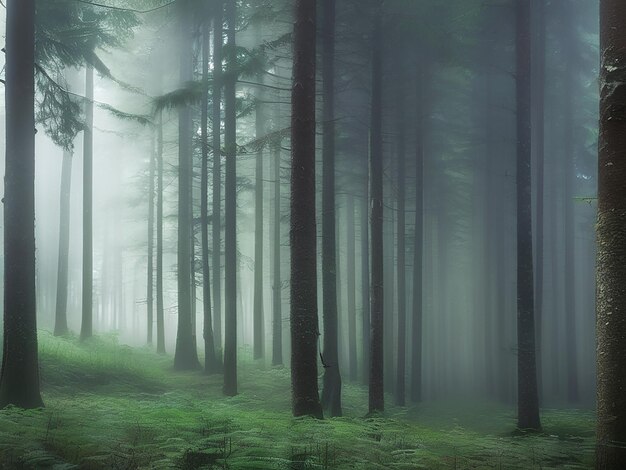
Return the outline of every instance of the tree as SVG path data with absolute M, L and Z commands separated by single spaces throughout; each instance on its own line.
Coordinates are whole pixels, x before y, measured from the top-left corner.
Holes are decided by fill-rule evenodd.
M 237 177 L 236 168 L 237 146 L 236 123 L 236 83 L 237 79 L 236 64 L 236 0 L 227 0 L 226 6 L 227 38 L 228 44 L 227 71 L 223 77 L 224 81 L 225 116 L 225 156 L 226 160 L 225 171 L 225 333 L 224 356 L 224 382 L 223 391 L 226 396 L 233 396 L 237 394 L 237 273 L 238 269 L 237 248 L 236 206 Z
M 323 347 L 323 354 L 326 366 L 324 370 L 322 398 L 322 404 L 329 410 L 331 417 L 342 416 L 341 401 L 341 376 L 339 368 L 338 346 L 337 277 L 336 239 L 335 164 L 335 91 L 334 87 L 335 73 L 335 2 L 331 0 L 323 0 L 323 22 L 322 41 L 323 53 L 322 57 L 323 97 L 323 139 L 322 162 L 323 167 L 322 186 L 322 276 L 323 326 L 324 330 Z
M 192 248 L 191 244 L 192 162 L 192 112 L 190 106 L 182 104 L 178 106 L 179 138 L 179 157 L 178 179 L 179 189 L 178 212 L 178 246 L 177 255 L 178 277 L 178 319 L 174 367 L 180 370 L 195 369 L 199 367 L 199 363 L 193 335 L 192 318 L 191 267 L 191 256 Z M 180 68 L 180 83 L 186 83 L 192 79 L 192 30 L 191 26 L 193 13 L 190 0 L 181 0 L 178 5 Z
M 70 233 L 70 210 L 71 178 L 73 154 L 70 150 L 64 149 L 63 156 L 61 176 L 60 206 L 59 237 L 59 249 L 57 273 L 57 285 L 54 336 L 61 336 L 68 333 L 67 312 L 68 290 L 68 265 Z
M 163 131 L 162 112 L 159 112 L 157 124 L 157 153 L 156 157 L 157 163 L 157 192 L 156 215 L 156 312 L 157 334 L 157 353 L 165 355 L 164 309 L 163 290 L 163 193 L 164 189 L 163 182 L 164 173 L 163 162 Z
M 255 213 L 254 256 L 254 289 L 253 312 L 253 355 L 254 359 L 262 359 L 264 354 L 264 340 L 263 281 L 263 206 L 264 202 L 263 197 L 263 148 L 262 146 L 256 151 L 255 165 Z M 259 102 L 256 106 L 255 126 L 256 128 L 256 139 L 264 138 L 266 121 L 262 103 L 263 99 L 263 94 L 259 92 Z M 262 72 L 258 77 L 261 84 L 263 77 Z
M 147 275 L 147 344 L 152 346 L 153 338 L 154 308 L 154 220 L 155 206 L 154 202 L 155 188 L 156 157 L 156 148 L 153 148 L 150 155 L 149 172 L 148 197 L 148 232 Z M 153 141 L 157 139 L 153 134 Z
M 601 0 L 600 5 L 600 49 L 601 53 L 600 86 L 601 92 L 600 107 L 599 159 L 597 244 L 598 248 L 597 259 L 597 391 L 598 405 L 596 470 L 615 470 L 623 468 L 626 456 L 626 377 L 623 372 L 626 367 L 626 277 L 626 237 L 626 184 L 626 114 L 626 91 L 624 78 L 626 74 L 626 35 L 623 28 L 626 23 L 626 4 L 619 0 Z
M 2 368 L 0 376 L 0 408 L 13 405 L 24 408 L 35 408 L 44 406 L 40 394 L 36 313 L 35 268 L 35 115 L 34 110 L 35 88 L 34 78 L 35 36 L 35 0 L 23 0 L 7 3 L 5 98 L 6 102 L 6 145 L 4 211 L 4 326 Z
M 294 416 L 308 415 L 318 418 L 323 417 L 319 396 L 317 378 L 317 345 L 318 339 L 316 226 L 315 191 L 315 163 L 316 47 L 316 0 L 296 0 L 295 7 L 292 103 L 291 130 L 292 157 L 291 162 L 291 226 L 290 237 L 291 259 L 291 356 L 292 410 Z
M 541 428 L 539 414 L 536 362 L 534 314 L 532 231 L 531 164 L 531 74 L 531 45 L 530 0 L 516 0 L 516 54 L 517 150 L 517 285 L 518 307 L 517 322 L 518 352 L 518 427 L 523 430 L 537 430 Z
M 282 287 L 281 264 L 281 183 L 280 176 L 281 154 L 281 149 L 280 140 L 272 144 L 272 159 L 274 163 L 274 197 L 273 232 L 273 255 L 272 268 L 273 286 L 272 309 L 273 313 L 272 318 L 273 327 L 272 332 L 272 365 L 283 365 L 282 338 Z
M 376 0 L 374 11 L 374 26 L 372 40 L 372 78 L 370 148 L 370 199 L 371 215 L 370 219 L 371 229 L 371 285 L 370 289 L 371 305 L 371 331 L 369 393 L 369 413 L 382 412 L 384 409 L 383 336 L 383 310 L 384 306 L 383 287 L 383 155 L 382 128 L 382 22 L 383 8 L 381 0 Z

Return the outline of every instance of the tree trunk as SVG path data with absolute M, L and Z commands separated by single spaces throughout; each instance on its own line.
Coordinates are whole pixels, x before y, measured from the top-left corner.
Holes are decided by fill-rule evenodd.
M 370 145 L 370 166 L 371 248 L 372 265 L 371 270 L 371 332 L 369 394 L 369 413 L 381 412 L 384 410 L 383 329 L 383 311 L 384 307 L 383 286 L 383 156 L 382 129 L 382 17 L 383 11 L 382 2 L 378 1 L 374 13 L 374 27 L 372 43 L 372 87 Z
M 370 267 L 369 234 L 369 179 L 366 172 L 364 190 L 361 208 L 361 264 L 362 316 L 362 336 L 363 356 L 362 360 L 363 366 L 363 375 L 362 379 L 364 385 L 369 385 L 370 355 L 370 283 Z
M 93 332 L 93 235 L 92 231 L 93 225 L 92 215 L 93 203 L 93 121 L 94 109 L 93 105 L 94 93 L 94 70 L 91 65 L 87 65 L 86 70 L 85 113 L 85 124 L 83 148 L 83 233 L 82 288 L 82 318 L 80 338 L 84 340 L 92 336 Z
M 620 0 L 601 0 L 600 48 L 602 60 L 600 81 L 601 93 L 600 114 L 598 219 L 597 230 L 598 241 L 597 314 L 597 357 L 598 413 L 596 469 L 617 470 L 623 468 L 626 457 L 626 377 L 624 373 L 626 367 L 626 274 L 626 196 L 626 113 L 626 87 L 624 78 L 626 74 L 626 37 L 623 26 L 626 22 L 626 3 Z
M 191 238 L 192 234 L 191 230 L 192 174 L 192 111 L 190 107 L 183 105 L 178 108 L 179 126 L 179 160 L 178 179 L 179 189 L 178 212 L 178 247 L 177 256 L 178 278 L 178 319 L 176 345 L 174 364 L 175 369 L 180 370 L 197 369 L 199 365 L 193 334 L 192 319 L 191 259 L 192 253 Z M 183 0 L 179 6 L 180 56 L 180 83 L 186 83 L 191 80 L 192 72 L 192 54 L 191 7 L 190 0 Z
M 234 56 L 228 60 L 229 67 L 224 78 L 225 112 L 225 155 L 226 159 L 225 176 L 225 336 L 224 359 L 224 382 L 223 391 L 226 396 L 233 396 L 237 394 L 237 247 L 236 220 L 236 158 L 237 154 L 236 137 L 236 66 Z M 230 55 L 235 54 L 236 8 L 235 0 L 227 0 L 226 7 L 227 37 Z
M 157 128 L 157 195 L 156 218 L 156 312 L 157 334 L 157 353 L 165 354 L 164 310 L 163 299 L 163 133 L 162 114 L 159 113 Z
M 61 179 L 60 204 L 59 247 L 57 279 L 56 306 L 54 336 L 61 336 L 68 333 L 67 314 L 68 292 L 68 265 L 70 233 L 71 189 L 71 177 L 73 153 L 68 150 L 64 150 L 63 157 Z
M 154 302 L 154 215 L 155 209 L 154 204 L 155 182 L 156 150 L 154 147 L 151 152 L 149 168 L 148 210 L 148 244 L 147 277 L 147 344 L 152 346 L 153 338 Z
M 273 262 L 272 266 L 273 286 L 273 331 L 272 342 L 273 346 L 272 355 L 272 365 L 283 365 L 282 338 L 282 289 L 281 266 L 281 189 L 280 179 L 281 149 L 280 142 L 276 142 L 272 147 L 274 166 L 274 215 L 273 238 Z
M 0 409 L 12 404 L 22 408 L 35 408 L 43 406 L 39 385 L 36 313 L 35 264 L 35 192 L 34 188 L 35 168 L 34 67 L 35 0 L 21 0 L 7 4 L 5 96 L 6 102 L 6 152 L 4 210 L 4 324 L 2 369 L 0 379 Z
M 356 382 L 357 378 L 357 352 L 356 329 L 356 297 L 355 274 L 355 236 L 354 197 L 350 194 L 347 199 L 347 216 L 346 220 L 347 236 L 346 273 L 347 285 L 348 326 L 349 366 L 349 377 L 352 382 Z
M 222 80 L 222 54 L 223 32 L 223 0 L 216 0 L 213 24 L 213 60 L 214 66 L 213 71 L 212 106 L 213 174 L 212 197 L 212 222 L 213 300 L 213 312 L 215 348 L 217 352 L 217 360 L 219 364 L 222 347 L 222 297 L 221 282 L 222 278 L 221 247 L 221 140 L 221 110 Z
M 205 372 L 210 374 L 218 372 L 218 365 L 216 360 L 213 330 L 211 303 L 211 291 L 209 257 L 209 226 L 208 203 L 208 168 L 209 154 L 208 131 L 209 63 L 209 26 L 207 17 L 202 26 L 202 64 L 203 98 L 201 104 L 201 142 L 202 150 L 201 187 L 201 227 L 202 249 L 203 307 L 203 333 L 205 356 Z
M 292 356 L 291 360 L 292 410 L 294 416 L 308 415 L 322 419 L 322 409 L 319 398 L 317 378 L 317 347 L 319 334 L 317 305 L 316 200 L 315 175 L 316 57 L 316 0 L 296 0 L 295 9 L 291 132 L 292 138 L 291 187 L 291 227 L 290 236 L 291 258 L 291 338 Z
M 413 293 L 411 343 L 412 347 L 411 355 L 412 359 L 411 366 L 411 402 L 422 402 L 422 350 L 423 282 L 423 220 L 424 204 L 423 200 L 424 194 L 424 124 L 427 107 L 425 106 L 424 77 L 420 66 L 416 71 L 416 109 L 415 150 L 416 154 L 415 187 L 415 228 L 413 274 Z
M 517 283 L 518 309 L 517 322 L 518 354 L 518 428 L 525 430 L 537 430 L 541 429 L 538 402 L 535 339 L 533 281 L 532 220 L 531 177 L 531 117 L 530 112 L 531 90 L 531 57 L 530 0 L 517 0 L 516 22 L 517 118 Z
M 337 296 L 336 222 L 335 179 L 335 94 L 334 86 L 335 74 L 335 2 L 331 0 L 323 0 L 323 34 L 322 38 L 323 50 L 322 60 L 323 90 L 323 148 L 322 161 L 323 169 L 322 192 L 322 286 L 324 342 L 323 347 L 323 355 L 325 363 L 323 384 L 322 403 L 329 411 L 331 417 L 342 416 L 341 397 L 342 386 L 338 354 L 338 319 Z
M 254 283 L 253 316 L 253 359 L 262 359 L 264 355 L 264 323 L 263 300 L 263 206 L 264 202 L 263 197 L 263 146 L 257 151 L 255 165 L 255 231 L 254 238 L 255 242 L 254 249 Z M 255 121 L 256 131 L 256 138 L 259 139 L 265 135 L 265 116 L 262 108 L 262 104 L 258 103 L 256 107 L 256 117 Z M 258 76 L 259 83 L 263 82 L 263 75 Z M 258 101 L 262 101 L 263 98 L 261 94 Z

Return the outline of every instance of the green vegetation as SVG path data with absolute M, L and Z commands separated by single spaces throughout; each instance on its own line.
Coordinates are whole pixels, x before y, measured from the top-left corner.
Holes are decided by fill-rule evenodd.
M 439 403 L 410 408 L 389 408 L 384 418 L 363 418 L 367 410 L 367 397 L 365 388 L 349 384 L 345 386 L 344 410 L 346 417 L 326 420 L 294 419 L 290 413 L 289 370 L 285 369 L 260 370 L 252 363 L 242 365 L 240 395 L 224 399 L 221 376 L 208 377 L 200 372 L 173 372 L 171 357 L 156 355 L 148 349 L 135 349 L 118 345 L 113 337 L 97 338 L 81 343 L 75 338 L 56 339 L 47 333 L 40 333 L 41 366 L 45 409 L 26 411 L 11 408 L 0 411 L 0 468 L 109 469 L 219 468 L 242 469 L 346 469 L 350 468 L 443 469 L 582 469 L 591 467 L 593 458 L 594 414 L 587 411 L 544 411 L 544 434 L 523 436 L 511 434 L 516 419 L 512 411 L 499 406 Z

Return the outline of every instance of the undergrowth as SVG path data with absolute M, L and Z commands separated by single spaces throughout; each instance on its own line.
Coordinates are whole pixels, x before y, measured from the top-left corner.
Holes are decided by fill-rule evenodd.
M 593 413 L 585 411 L 543 410 L 544 433 L 519 437 L 513 434 L 514 416 L 512 410 L 491 404 L 464 405 L 445 403 L 424 404 L 409 409 L 390 407 L 383 418 L 365 418 L 367 397 L 364 387 L 349 384 L 344 387 L 345 417 L 321 420 L 305 418 L 295 419 L 290 416 L 289 370 L 275 368 L 264 370 L 253 364 L 242 364 L 240 370 L 240 394 L 232 398 L 222 397 L 220 376 L 208 377 L 200 372 L 174 372 L 171 357 L 158 355 L 146 349 L 135 349 L 118 345 L 112 336 L 80 343 L 75 337 L 55 338 L 46 333 L 40 333 L 40 346 L 42 384 L 46 409 L 26 411 L 10 408 L 0 411 L 0 469 L 155 469 L 384 469 L 587 469 L 593 465 Z

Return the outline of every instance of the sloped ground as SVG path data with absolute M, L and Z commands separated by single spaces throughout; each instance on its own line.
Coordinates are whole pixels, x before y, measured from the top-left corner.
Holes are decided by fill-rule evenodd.
M 119 346 L 113 338 L 97 338 L 83 345 L 73 338 L 57 339 L 42 331 L 40 342 L 45 409 L 30 411 L 11 409 L 0 411 L 0 469 L 171 469 L 201 469 L 218 468 L 243 469 L 584 469 L 593 467 L 593 413 L 585 411 L 547 411 L 543 413 L 544 434 L 519 437 L 511 433 L 515 418 L 510 410 L 492 405 L 426 404 L 410 409 L 390 408 L 385 418 L 365 418 L 366 390 L 358 386 L 345 386 L 345 418 L 324 420 L 294 419 L 290 416 L 289 373 L 287 369 L 260 370 L 251 364 L 241 365 L 241 394 L 231 399 L 221 396 L 220 376 L 206 377 L 199 372 L 181 373 L 172 371 L 172 357 L 160 357 L 150 351 Z

